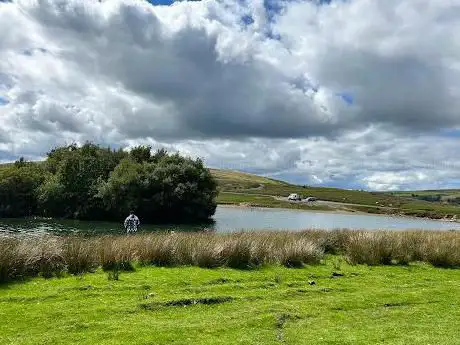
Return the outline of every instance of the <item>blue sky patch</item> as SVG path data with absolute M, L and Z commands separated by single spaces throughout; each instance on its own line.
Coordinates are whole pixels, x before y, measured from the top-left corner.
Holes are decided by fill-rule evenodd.
M 0 106 L 8 104 L 9 102 L 7 99 L 1 96 L 0 97 Z
M 280 1 L 274 0 L 264 0 L 264 6 L 266 10 L 268 19 L 271 22 L 273 22 L 275 17 L 280 14 L 280 13 L 283 8 Z
M 460 129 L 446 128 L 440 130 L 440 134 L 445 137 L 458 138 L 460 138 Z
M 7 151 L 1 150 L 0 151 L 0 161 L 9 162 L 13 162 L 19 158 L 19 157 Z
M 347 92 L 342 92 L 335 94 L 340 97 L 349 105 L 353 104 L 354 102 L 354 98 L 352 94 Z
M 171 0 L 148 0 L 146 1 L 155 6 L 158 5 L 164 5 L 168 6 L 172 4 L 177 1 Z
M 241 18 L 242 22 L 246 25 L 252 25 L 250 24 L 254 23 L 254 21 L 253 17 L 249 15 L 246 15 Z

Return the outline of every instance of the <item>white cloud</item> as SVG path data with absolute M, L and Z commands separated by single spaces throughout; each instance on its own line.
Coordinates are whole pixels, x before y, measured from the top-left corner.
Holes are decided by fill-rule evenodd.
M 456 137 L 441 134 L 440 130 L 460 128 L 460 70 L 458 62 L 460 55 L 460 5 L 453 2 L 435 2 L 426 0 L 377 2 L 369 0 L 335 1 L 321 5 L 308 1 L 271 3 L 283 7 L 281 12 L 270 18 L 262 0 L 178 2 L 170 6 L 152 6 L 147 1 L 123 0 L 98 1 L 82 0 L 19 0 L 0 4 L 0 65 L 0 97 L 8 101 L 0 105 L 0 158 L 21 155 L 32 158 L 41 156 L 53 146 L 74 141 L 92 140 L 103 144 L 122 145 L 149 143 L 204 157 L 209 164 L 287 177 L 299 182 L 385 189 L 455 185 L 460 178 Z M 342 98 L 343 92 L 352 96 L 352 105 Z

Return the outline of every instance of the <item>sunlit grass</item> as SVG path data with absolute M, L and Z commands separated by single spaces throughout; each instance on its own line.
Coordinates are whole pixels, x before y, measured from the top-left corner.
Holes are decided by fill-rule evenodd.
M 378 266 L 350 265 L 339 256 L 326 255 L 321 263 L 298 269 L 271 266 L 253 270 L 222 268 L 209 269 L 196 267 L 142 267 L 135 264 L 133 272 L 121 272 L 116 280 L 100 269 L 94 273 L 51 279 L 36 278 L 22 283 L 0 284 L 0 344 L 18 345 L 41 344 L 245 344 L 347 344 L 359 345 L 370 344 L 453 345 L 458 343 L 458 323 L 460 319 L 460 270 L 434 268 L 420 263 L 403 266 Z

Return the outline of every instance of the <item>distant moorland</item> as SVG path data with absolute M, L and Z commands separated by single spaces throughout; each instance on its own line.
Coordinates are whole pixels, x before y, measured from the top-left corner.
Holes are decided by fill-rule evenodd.
M 460 205 L 452 203 L 423 200 L 415 196 L 427 194 L 460 195 L 460 191 L 451 190 L 447 191 L 415 192 L 373 192 L 323 187 L 302 186 L 290 184 L 286 182 L 245 173 L 233 171 L 210 169 L 218 183 L 219 194 L 217 201 L 221 204 L 230 204 L 252 206 L 298 208 L 304 209 L 337 210 L 352 212 L 358 212 L 425 217 L 435 219 L 460 217 Z M 311 196 L 315 197 L 320 201 L 311 203 L 287 201 L 287 196 L 291 193 L 297 193 L 305 197 Z

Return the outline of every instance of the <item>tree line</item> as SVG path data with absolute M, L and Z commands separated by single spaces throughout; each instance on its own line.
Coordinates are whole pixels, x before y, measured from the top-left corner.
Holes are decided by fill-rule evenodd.
M 143 222 L 152 223 L 170 223 L 197 222 L 208 220 L 216 211 L 217 183 L 201 159 L 193 159 L 182 156 L 177 153 L 171 154 L 162 149 L 152 153 L 151 146 L 137 146 L 128 151 L 105 148 L 92 143 L 86 143 L 81 146 L 74 144 L 55 148 L 48 152 L 44 162 L 29 162 L 22 159 L 0 169 L 0 217 L 16 218 L 20 217 L 37 216 L 86 220 L 114 220 L 118 221 L 126 216 L 133 209 Z

